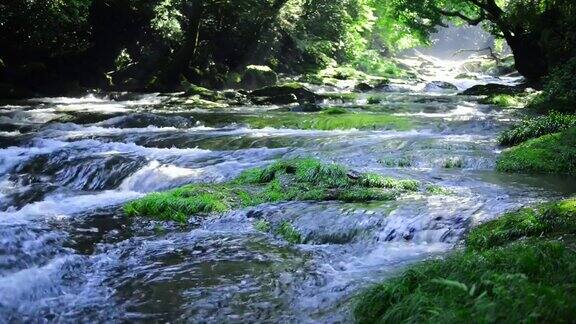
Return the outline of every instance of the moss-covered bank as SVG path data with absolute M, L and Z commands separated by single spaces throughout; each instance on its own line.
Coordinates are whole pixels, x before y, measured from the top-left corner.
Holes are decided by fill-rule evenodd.
M 478 227 L 472 230 L 466 243 L 466 250 L 458 252 L 444 260 L 431 261 L 412 267 L 396 278 L 372 287 L 360 295 L 353 314 L 359 323 L 388 323 L 415 322 L 422 323 L 472 323 L 572 322 L 576 315 L 576 256 L 574 249 L 576 229 L 576 199 L 572 198 L 561 202 L 544 205 L 507 214 L 501 218 Z
M 124 207 L 125 213 L 130 216 L 147 216 L 162 220 L 172 220 L 184 223 L 191 215 L 225 212 L 229 210 L 272 202 L 303 200 L 321 201 L 336 200 L 347 202 L 357 202 L 394 199 L 399 193 L 418 190 L 419 185 L 418 181 L 393 179 L 370 173 L 361 174 L 351 171 L 340 165 L 323 163 L 316 159 L 299 158 L 288 160 L 280 160 L 267 167 L 246 170 L 234 180 L 219 184 L 193 184 L 162 193 L 153 193 L 140 199 L 127 203 Z
M 517 146 L 503 152 L 497 162 L 497 170 L 504 172 L 530 173 L 565 174 L 576 175 L 576 128 L 572 128 L 562 132 L 548 135 L 529 140 Z

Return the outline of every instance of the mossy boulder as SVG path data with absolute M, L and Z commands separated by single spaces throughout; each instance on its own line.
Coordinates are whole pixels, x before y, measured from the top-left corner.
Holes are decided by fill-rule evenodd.
M 458 90 L 458 89 L 455 85 L 448 82 L 442 81 L 433 81 L 425 85 L 424 90 L 425 91 L 434 91 L 453 90 Z
M 198 96 L 203 99 L 205 100 L 216 101 L 218 98 L 218 93 L 215 91 L 210 90 L 206 88 L 192 84 L 186 85 L 185 96 Z
M 276 73 L 271 68 L 267 66 L 255 65 L 250 65 L 246 67 L 246 68 L 240 80 L 240 86 L 246 89 L 257 89 L 263 87 L 274 85 L 278 82 L 278 77 Z
M 191 215 L 218 213 L 240 208 L 273 202 L 304 200 L 320 201 L 335 200 L 350 202 L 359 202 L 377 200 L 391 200 L 403 192 L 419 190 L 418 181 L 388 178 L 377 174 L 352 172 L 341 165 L 320 162 L 319 160 L 307 158 L 299 158 L 290 160 L 281 160 L 267 167 L 246 170 L 235 179 L 226 183 L 214 184 L 193 184 L 162 193 L 154 193 L 126 204 L 124 208 L 125 213 L 130 216 L 147 216 L 163 220 L 172 220 L 184 223 Z
M 301 84 L 296 82 L 292 82 L 279 85 L 264 87 L 253 91 L 249 94 L 253 97 L 268 97 L 270 98 L 293 95 L 297 98 L 298 102 L 315 102 L 319 97 L 312 91 Z
M 285 105 L 289 104 L 296 103 L 298 102 L 298 98 L 293 94 L 287 94 L 283 95 L 274 96 L 266 97 L 252 97 L 252 102 L 257 105 Z
M 366 82 L 361 82 L 356 85 L 354 89 L 357 92 L 367 92 L 375 90 L 373 89 L 375 88 Z
M 500 84 L 487 84 L 483 85 L 476 85 L 460 93 L 462 95 L 478 96 L 487 95 L 492 95 L 505 94 L 512 95 L 523 92 L 525 88 L 524 86 L 511 86 Z

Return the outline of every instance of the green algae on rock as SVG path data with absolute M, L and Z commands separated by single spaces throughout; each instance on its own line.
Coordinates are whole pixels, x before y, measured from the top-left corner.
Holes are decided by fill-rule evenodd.
M 348 130 L 352 129 L 367 130 L 408 130 L 412 128 L 412 121 L 408 117 L 386 114 L 363 112 L 347 112 L 339 109 L 337 114 L 333 108 L 317 113 L 300 114 L 292 113 L 280 113 L 272 115 L 252 116 L 246 117 L 243 122 L 254 128 L 264 128 L 269 127 L 308 130 Z
M 299 158 L 287 160 L 280 160 L 267 167 L 246 170 L 235 179 L 229 182 L 218 184 L 192 184 L 161 193 L 153 193 L 124 205 L 124 212 L 130 216 L 148 216 L 163 220 L 172 220 L 184 223 L 191 215 L 227 212 L 233 209 L 273 202 L 304 200 L 318 201 L 335 200 L 350 202 L 358 202 L 378 200 L 394 200 L 399 193 L 418 190 L 419 185 L 418 181 L 394 179 L 371 173 L 359 173 L 353 172 L 338 164 L 323 163 L 318 160 L 309 158 Z

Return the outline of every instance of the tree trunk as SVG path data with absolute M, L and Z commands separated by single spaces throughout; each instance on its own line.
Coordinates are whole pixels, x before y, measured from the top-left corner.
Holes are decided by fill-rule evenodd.
M 161 71 L 157 82 L 157 86 L 169 89 L 178 84 L 180 75 L 188 68 L 192 59 L 196 53 L 199 39 L 199 34 L 203 11 L 203 0 L 194 0 L 188 9 L 189 25 L 185 37 L 184 43 L 174 56 Z
M 543 49 L 538 43 L 539 35 L 533 33 L 531 34 L 525 34 L 515 35 L 506 39 L 511 49 L 515 59 L 515 66 L 519 73 L 521 74 L 529 80 L 533 81 L 537 81 L 549 73 L 549 69 Z

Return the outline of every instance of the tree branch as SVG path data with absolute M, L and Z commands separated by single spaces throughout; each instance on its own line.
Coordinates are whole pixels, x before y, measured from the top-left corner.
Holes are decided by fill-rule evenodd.
M 482 9 L 479 16 L 475 18 L 471 18 L 465 15 L 460 12 L 454 11 L 449 11 L 441 9 L 438 9 L 438 12 L 443 15 L 449 17 L 456 17 L 461 19 L 467 22 L 468 24 L 473 25 L 477 25 L 486 19 L 485 13 Z

